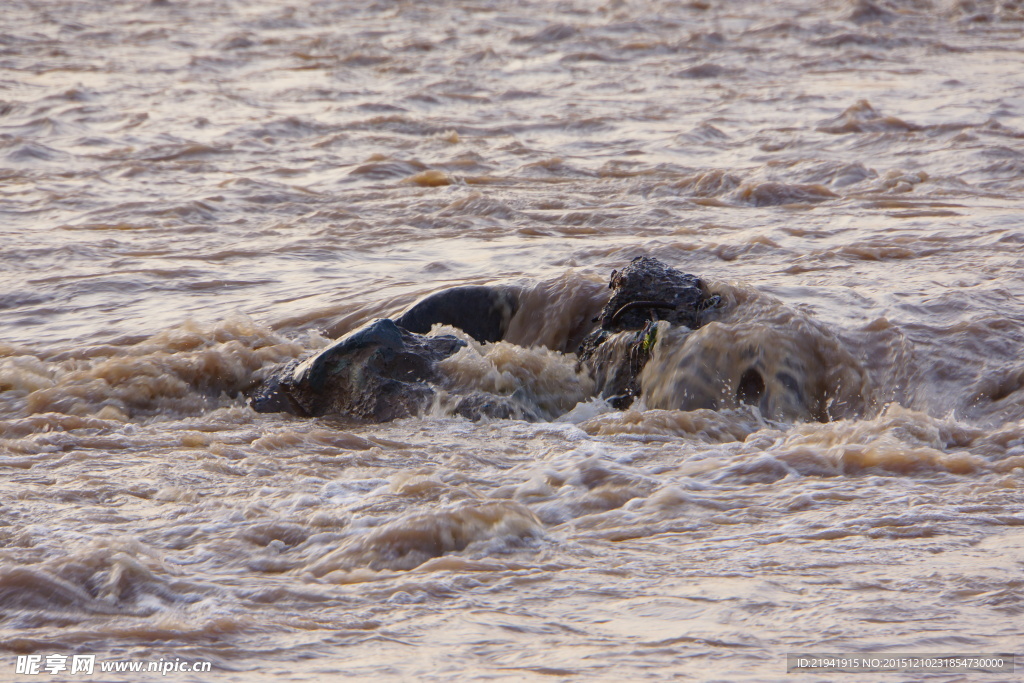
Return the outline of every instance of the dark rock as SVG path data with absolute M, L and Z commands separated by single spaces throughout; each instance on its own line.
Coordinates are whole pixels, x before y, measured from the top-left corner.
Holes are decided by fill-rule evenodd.
M 436 392 L 431 384 L 442 380 L 436 364 L 465 346 L 465 342 L 450 335 L 427 337 L 402 329 L 390 319 L 378 319 L 344 337 L 332 346 L 302 361 L 288 364 L 270 378 L 250 400 L 250 404 L 257 412 L 287 412 L 308 416 L 332 414 L 345 415 L 378 421 L 386 421 L 417 414 L 429 406 Z
M 342 415 L 383 422 L 424 412 L 436 398 L 439 388 L 448 393 L 438 400 L 448 401 L 453 412 L 471 419 L 494 418 L 542 419 L 528 397 L 500 396 L 478 391 L 462 392 L 437 366 L 467 343 L 451 335 L 425 336 L 436 323 L 456 326 L 481 343 L 502 340 L 519 305 L 520 291 L 513 287 L 464 286 L 445 290 L 426 297 L 395 320 L 378 319 L 344 337 L 330 347 L 306 359 L 290 363 L 274 373 L 250 399 L 250 405 L 258 412 L 287 412 L 303 416 Z M 639 377 L 657 340 L 660 321 L 691 328 L 699 327 L 702 311 L 716 302 L 698 278 L 681 272 L 653 258 L 636 257 L 625 269 L 611 274 L 612 297 L 599 316 L 600 327 L 585 338 L 579 350 L 580 361 L 596 379 L 599 391 L 617 408 L 626 408 L 640 394 Z M 753 377 L 741 388 L 743 400 L 754 400 L 759 388 Z
M 495 342 L 503 339 L 512 317 L 518 309 L 519 303 L 518 291 L 509 287 L 461 286 L 440 291 L 421 300 L 395 320 L 396 324 L 409 331 L 420 334 L 427 334 L 434 324 L 447 324 L 458 328 L 480 342 Z
M 599 392 L 616 409 L 626 409 L 641 392 L 639 376 L 650 356 L 651 351 L 657 338 L 657 324 L 649 321 L 642 330 L 613 333 L 600 329 L 585 340 L 580 353 L 580 363 L 586 365 L 595 381 Z
M 595 322 L 600 322 L 600 327 L 585 338 L 578 352 L 580 362 L 588 367 L 597 382 L 600 393 L 615 407 L 621 409 L 628 407 L 640 392 L 639 376 L 657 339 L 657 321 L 663 320 L 672 324 L 696 329 L 701 323 L 701 312 L 717 304 L 718 298 L 709 294 L 703 282 L 695 276 L 684 273 L 651 257 L 635 257 L 622 271 L 612 271 L 608 288 L 615 291 Z
M 702 281 L 695 276 L 684 273 L 653 258 L 640 256 L 635 258 L 621 271 L 612 271 L 608 287 L 615 291 L 599 317 L 601 330 L 616 332 L 627 330 L 640 330 L 650 320 L 665 320 L 673 324 L 695 328 L 699 326 L 699 314 L 706 306 L 708 294 Z

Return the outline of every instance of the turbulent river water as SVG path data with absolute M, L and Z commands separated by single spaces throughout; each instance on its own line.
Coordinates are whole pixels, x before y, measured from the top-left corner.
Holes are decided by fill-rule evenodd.
M 558 2 L 323 0 L 294 4 L 264 0 L 5 0 L 0 30 L 0 680 L 86 680 L 68 671 L 15 676 L 26 655 L 96 655 L 97 659 L 211 661 L 211 674 L 174 674 L 177 680 L 698 679 L 731 681 L 826 680 L 830 675 L 786 674 L 786 653 L 1014 653 L 1024 609 L 1024 213 L 1024 6 L 1001 0 L 770 1 L 564 0 Z M 504 342 L 471 345 L 446 362 L 463 381 L 543 405 L 544 420 L 465 420 L 441 409 L 382 424 L 253 412 L 244 394 L 272 369 L 445 286 L 510 282 L 530 290 L 514 334 Z M 681 342 L 657 347 L 640 402 L 621 412 L 591 397 L 592 379 L 578 370 L 569 339 L 603 305 L 609 273 L 644 254 L 701 277 L 723 300 L 720 318 Z M 733 399 L 695 407 L 683 398 L 694 383 L 730 398 L 743 350 L 799 370 L 822 402 L 815 416 L 768 415 Z M 970 674 L 888 674 L 886 680 L 966 680 Z M 110 680 L 139 680 L 154 674 L 106 674 Z

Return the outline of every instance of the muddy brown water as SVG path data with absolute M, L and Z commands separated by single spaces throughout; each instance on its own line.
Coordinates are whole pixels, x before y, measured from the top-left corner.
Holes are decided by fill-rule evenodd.
M 1024 278 L 1024 22 L 1020 3 L 959 0 L 716 3 L 637 0 L 353 2 L 7 0 L 0 26 L 0 680 L 13 678 L 17 654 L 84 653 L 107 659 L 211 660 L 214 674 L 178 680 L 494 679 L 774 681 L 785 677 L 786 652 L 1013 652 L 1020 647 L 1024 553 Z M 466 348 L 447 368 L 468 384 L 541 402 L 551 421 L 469 421 L 436 411 L 381 425 L 253 413 L 241 394 L 256 376 L 444 286 L 506 282 L 533 288 L 509 341 Z M 559 347 L 601 302 L 609 272 L 642 253 L 704 278 L 728 304 L 714 323 L 658 349 L 646 372 L 644 402 L 620 412 L 590 398 L 592 382 Z M 730 397 L 746 350 L 797 373 L 819 400 L 815 419 L 763 414 Z M 698 394 L 725 396 L 710 409 Z

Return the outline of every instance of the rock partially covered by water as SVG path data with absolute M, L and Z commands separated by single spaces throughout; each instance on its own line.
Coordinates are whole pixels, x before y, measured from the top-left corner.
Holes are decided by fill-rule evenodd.
M 701 325 L 701 313 L 717 301 L 698 277 L 684 273 L 653 258 L 642 256 L 634 258 L 622 271 L 613 271 L 608 285 L 613 294 L 596 321 L 600 321 L 600 327 L 585 338 L 579 349 L 580 362 L 589 368 L 596 380 L 602 396 L 618 409 L 628 407 L 641 391 L 639 378 L 657 338 L 657 322 L 662 320 L 674 325 L 694 329 Z
M 289 412 L 303 416 L 339 415 L 381 422 L 431 412 L 477 418 L 552 420 L 596 394 L 618 410 L 629 407 L 638 397 L 645 408 L 692 411 L 700 409 L 721 410 L 753 405 L 765 419 L 828 421 L 857 413 L 872 390 L 858 362 L 826 327 L 773 299 L 727 287 L 713 296 L 702 281 L 650 257 L 638 257 L 610 277 L 611 297 L 593 324 L 601 325 L 584 338 L 577 357 L 503 339 L 515 314 L 539 315 L 564 309 L 559 306 L 531 306 L 523 288 L 470 286 L 448 289 L 423 299 L 396 320 L 377 319 L 321 352 L 278 369 L 250 401 L 259 412 Z M 433 328 L 439 324 L 459 326 L 461 338 Z
M 429 406 L 435 395 L 433 384 L 442 379 L 436 364 L 466 345 L 464 341 L 450 335 L 425 336 L 409 332 L 388 319 L 378 319 L 353 332 L 314 356 L 288 364 L 274 374 L 249 401 L 257 412 L 286 412 L 306 416 L 341 414 L 377 421 L 386 421 L 421 413 Z
M 642 256 L 634 258 L 622 271 L 612 271 L 608 287 L 614 292 L 599 317 L 601 331 L 616 332 L 627 330 L 640 330 L 651 320 L 665 320 L 673 324 L 694 328 L 699 327 L 699 313 L 706 307 L 709 296 L 703 283 L 698 277 L 684 273 L 651 257 Z
M 461 286 L 443 290 L 427 296 L 395 320 L 396 324 L 406 330 L 420 334 L 427 334 L 436 323 L 455 326 L 480 342 L 495 342 L 504 338 L 512 318 L 519 306 L 519 291 L 513 287 Z

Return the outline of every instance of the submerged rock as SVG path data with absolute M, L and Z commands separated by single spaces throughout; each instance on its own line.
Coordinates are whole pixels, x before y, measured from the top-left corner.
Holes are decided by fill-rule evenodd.
M 411 333 L 389 319 L 378 319 L 349 334 L 330 347 L 302 361 L 288 364 L 272 375 L 249 401 L 257 412 L 286 412 L 307 416 L 341 414 L 377 421 L 386 421 L 421 413 L 431 402 L 436 394 L 432 384 L 441 380 L 436 363 L 452 355 L 467 343 L 451 335 L 427 336 Z
M 639 377 L 657 340 L 658 329 L 657 322 L 663 320 L 673 325 L 694 329 L 700 326 L 703 311 L 715 305 L 719 299 L 711 295 L 698 277 L 684 273 L 652 257 L 635 257 L 622 271 L 613 271 L 608 285 L 614 293 L 595 322 L 600 322 L 600 327 L 585 338 L 578 352 L 580 363 L 588 367 L 596 379 L 601 396 L 620 409 L 628 407 L 641 392 Z
M 353 332 L 326 349 L 302 361 L 294 361 L 277 370 L 250 399 L 250 404 L 257 412 L 287 412 L 303 416 L 344 415 L 381 422 L 423 413 L 430 407 L 442 388 L 450 411 L 476 420 L 482 417 L 540 419 L 528 401 L 474 390 L 462 391 L 438 368 L 438 362 L 454 354 L 467 343 L 451 335 L 427 336 L 434 324 L 455 325 L 480 342 L 500 342 L 519 306 L 519 291 L 509 287 L 466 286 L 448 289 L 426 297 L 396 319 L 378 319 Z M 612 272 L 609 287 L 614 293 L 596 320 L 601 326 L 585 338 L 579 352 L 580 364 L 596 379 L 599 392 L 619 408 L 627 407 L 640 392 L 639 379 L 657 336 L 656 321 L 663 320 L 677 326 L 698 327 L 701 312 L 711 300 L 701 280 L 648 257 L 636 257 L 624 270 Z
M 551 420 L 574 405 L 558 405 L 566 395 L 575 403 L 596 395 L 622 410 L 642 396 L 646 408 L 689 410 L 755 407 L 766 419 L 827 420 L 855 411 L 870 388 L 858 364 L 822 326 L 793 311 L 771 304 L 772 324 L 735 316 L 735 302 L 719 310 L 719 296 L 711 294 L 701 280 L 649 257 L 638 257 L 609 278 L 612 294 L 579 348 L 577 360 L 560 355 L 569 371 L 554 381 L 537 381 L 560 365 L 538 355 L 508 350 L 524 348 L 501 341 L 521 304 L 521 290 L 509 287 L 458 287 L 426 297 L 397 319 L 377 319 L 307 359 L 291 363 L 274 372 L 251 399 L 251 407 L 260 412 L 288 412 L 302 416 L 340 415 L 381 422 L 436 411 L 476 418 Z M 477 346 L 450 334 L 428 334 L 436 323 L 457 326 L 484 346 Z
M 249 399 L 250 406 L 258 412 L 283 412 L 310 417 L 338 415 L 380 422 L 426 413 L 436 402 L 443 405 L 446 412 L 476 420 L 484 418 L 540 420 L 540 416 L 526 401 L 518 400 L 516 396 L 503 396 L 457 386 L 438 364 L 468 345 L 453 335 L 422 335 L 408 331 L 390 319 L 377 319 L 344 337 L 328 348 L 305 359 L 293 361 L 276 370 Z

